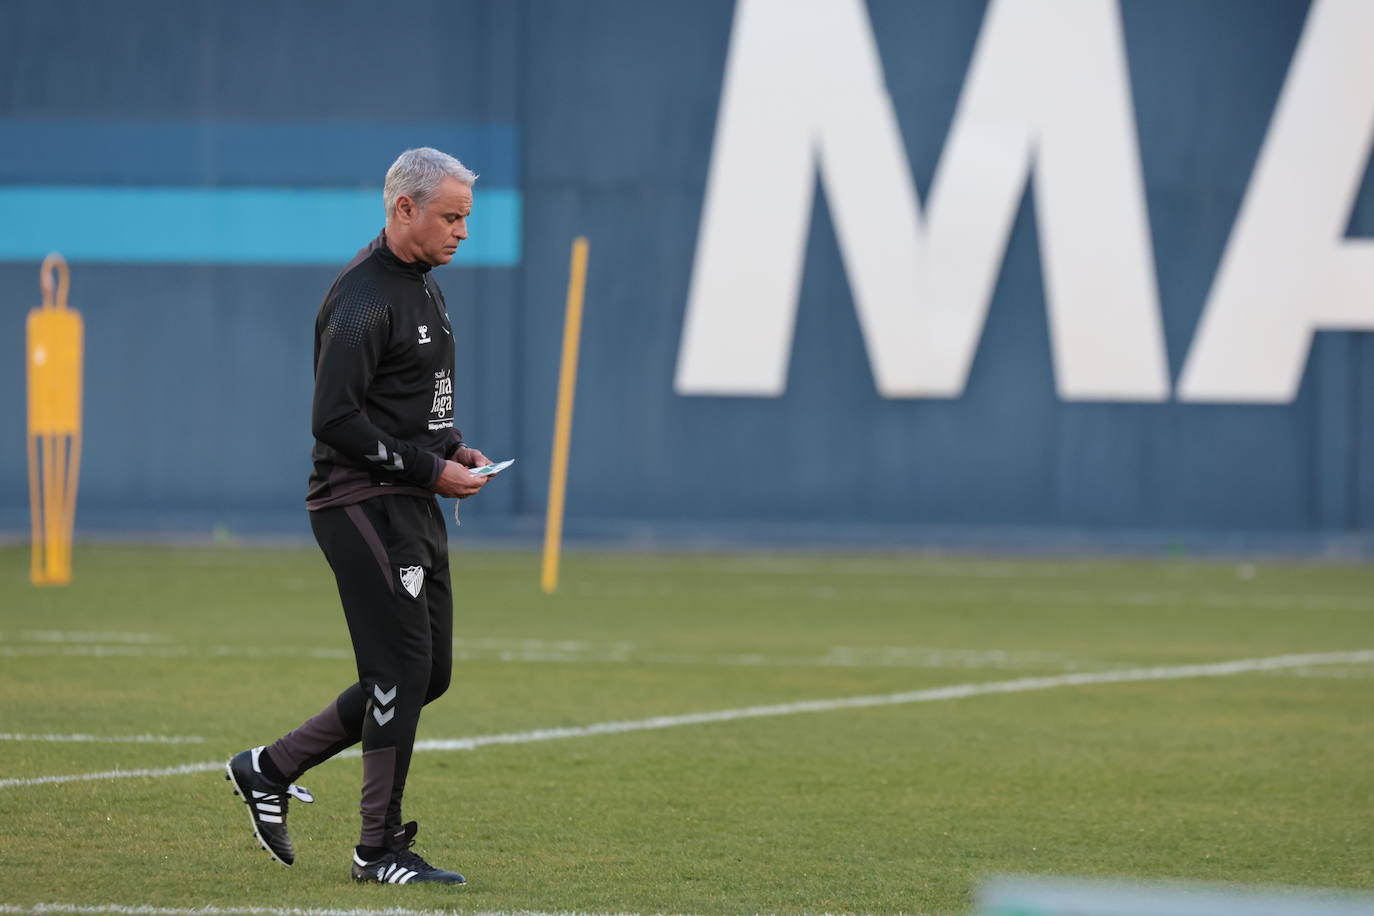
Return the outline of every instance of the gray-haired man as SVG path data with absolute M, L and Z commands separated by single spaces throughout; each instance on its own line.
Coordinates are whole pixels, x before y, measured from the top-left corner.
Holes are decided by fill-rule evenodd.
M 388 170 L 384 191 L 387 226 L 340 274 L 324 299 L 315 327 L 314 462 L 307 499 L 314 534 L 335 574 L 353 646 L 359 679 L 314 717 L 270 745 L 240 752 L 226 764 L 226 777 L 246 802 L 256 835 L 272 857 L 288 866 L 295 860 L 285 823 L 289 797 L 312 800 L 292 782 L 308 769 L 360 741 L 363 749 L 362 830 L 351 873 L 358 882 L 464 884 L 463 875 L 435 868 L 410 850 L 418 826 L 402 822 L 401 803 L 421 708 L 447 690 L 452 664 L 452 604 L 445 524 L 434 494 L 462 498 L 475 494 L 487 479 L 468 470 L 489 463 L 479 451 L 465 445 L 453 421 L 453 332 L 441 292 L 429 271 L 449 262 L 466 235 L 476 176 L 453 157 L 424 147 L 404 152 Z

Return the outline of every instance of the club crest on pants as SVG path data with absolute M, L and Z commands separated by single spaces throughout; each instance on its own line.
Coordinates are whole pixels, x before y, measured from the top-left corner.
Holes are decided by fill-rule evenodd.
M 424 578 L 424 569 L 420 566 L 399 567 L 399 575 L 402 586 L 413 598 L 417 597 L 422 587 Z

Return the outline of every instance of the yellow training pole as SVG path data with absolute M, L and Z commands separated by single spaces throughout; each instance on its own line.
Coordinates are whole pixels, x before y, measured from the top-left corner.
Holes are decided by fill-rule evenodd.
M 81 444 L 81 418 L 83 327 L 79 313 L 67 307 L 69 273 L 65 260 L 55 252 L 45 259 L 39 273 L 44 305 L 29 312 L 27 323 L 28 447 L 32 542 L 31 581 L 37 585 L 59 585 L 71 582 L 71 551 Z M 54 284 L 50 271 L 58 277 Z
M 549 595 L 557 588 L 558 580 L 568 458 L 575 390 L 586 272 L 589 245 L 586 237 L 578 237 L 573 242 L 566 310 L 561 364 L 550 475 L 541 584 L 544 592 Z

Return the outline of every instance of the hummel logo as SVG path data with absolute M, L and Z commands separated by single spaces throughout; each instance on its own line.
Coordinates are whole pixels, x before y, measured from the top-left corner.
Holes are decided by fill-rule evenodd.
M 385 444 L 378 441 L 378 450 L 376 455 L 368 454 L 364 456 L 374 463 L 390 462 L 383 465 L 386 469 L 396 471 L 403 470 L 404 466 L 400 454 L 388 453 Z
M 412 598 L 416 598 L 423 584 L 424 570 L 422 566 L 399 567 L 399 574 L 402 585 Z
M 379 726 L 385 726 L 395 715 L 395 707 L 387 708 L 394 700 L 397 694 L 398 689 L 395 685 L 389 691 L 383 691 L 379 684 L 374 683 L 373 695 L 376 702 L 371 711 Z
M 420 336 L 418 342 L 420 344 L 425 344 L 431 342 L 432 339 L 428 336 L 428 325 L 419 325 L 418 329 Z

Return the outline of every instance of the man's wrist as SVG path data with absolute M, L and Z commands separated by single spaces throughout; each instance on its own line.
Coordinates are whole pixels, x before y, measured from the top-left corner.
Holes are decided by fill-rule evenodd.
M 428 460 L 431 466 L 427 475 L 423 475 L 416 482 L 432 490 L 436 486 L 444 468 L 445 460 L 430 452 L 422 450 L 417 450 L 417 463 Z

